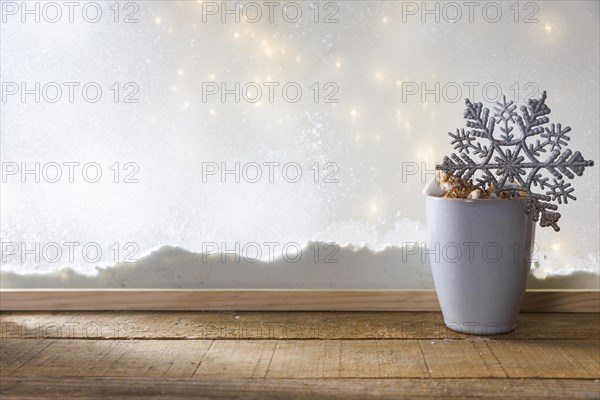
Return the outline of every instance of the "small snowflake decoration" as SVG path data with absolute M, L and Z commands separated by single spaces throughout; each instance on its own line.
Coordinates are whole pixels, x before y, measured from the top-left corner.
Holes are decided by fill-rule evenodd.
M 524 190 L 528 195 L 527 214 L 532 213 L 534 221 L 539 221 L 542 227 L 551 226 L 556 232 L 560 229 L 557 223 L 561 215 L 557 212 L 558 206 L 554 202 L 561 204 L 577 198 L 573 194 L 574 188 L 564 179 L 573 179 L 575 175 L 581 176 L 585 168 L 594 165 L 593 161 L 584 159 L 580 152 L 573 152 L 565 147 L 571 138 L 567 135 L 572 128 L 553 123 L 548 126 L 550 110 L 546 104 L 546 92 L 542 92 L 540 99 L 529 99 L 526 104 L 520 108 L 520 114 L 516 112 L 517 107 L 512 100 L 507 102 L 506 97 L 494 107 L 494 116 L 490 116 L 490 111 L 479 103 L 472 104 L 467 98 L 464 116 L 468 130 L 458 128 L 455 134 L 449 133 L 452 139 L 451 143 L 459 154 L 454 153 L 449 157 L 444 157 L 443 162 L 435 167 L 451 175 L 457 175 L 471 181 L 474 177 L 478 185 L 483 189 L 494 186 L 497 195 L 501 192 L 513 193 Z M 534 192 L 534 187 L 539 188 L 538 192 Z

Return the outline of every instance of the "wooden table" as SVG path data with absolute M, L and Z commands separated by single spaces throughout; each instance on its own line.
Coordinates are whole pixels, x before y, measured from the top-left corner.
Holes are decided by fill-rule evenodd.
M 477 398 L 600 399 L 600 314 L 547 313 L 521 314 L 518 329 L 513 333 L 492 337 L 480 337 L 458 334 L 445 328 L 439 312 L 79 312 L 6 313 L 0 314 L 2 329 L 0 363 L 1 399 L 43 398 L 58 399 L 98 398 L 239 399 L 354 399 Z

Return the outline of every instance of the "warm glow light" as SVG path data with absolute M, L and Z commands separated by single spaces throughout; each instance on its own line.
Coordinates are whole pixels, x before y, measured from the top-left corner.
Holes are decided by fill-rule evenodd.
M 338 61 L 335 63 L 335 67 L 338 69 L 342 68 L 341 67 L 341 63 L 342 62 Z
M 546 24 L 544 28 L 544 29 L 547 33 L 551 33 L 553 28 L 552 27 L 550 24 Z
M 378 80 L 383 80 L 384 78 L 384 73 L 379 71 L 375 73 L 375 78 Z
M 216 113 L 217 112 L 213 109 L 210 109 L 209 112 L 210 115 L 215 115 Z
M 436 156 L 434 149 L 432 147 L 428 147 L 428 143 L 421 143 L 415 147 L 417 159 L 425 162 L 426 168 L 435 164 Z
M 184 72 L 182 69 L 179 69 L 177 72 L 178 75 L 181 76 L 185 73 Z
M 270 58 L 273 56 L 274 50 L 272 46 L 265 40 L 262 40 L 262 42 L 263 50 L 266 56 Z
M 559 250 L 560 248 L 560 243 L 555 243 L 553 244 L 552 244 L 551 248 L 554 250 Z
M 155 23 L 157 24 L 161 24 L 161 17 L 157 16 L 155 19 Z
M 350 115 L 351 113 L 351 116 L 355 117 L 357 115 L 357 111 L 354 109 L 352 109 Z
M 382 217 L 385 213 L 387 209 L 387 202 L 385 198 L 379 194 L 374 193 L 374 194 L 369 195 L 368 199 L 366 199 L 364 208 L 365 216 L 373 221 L 374 221 Z

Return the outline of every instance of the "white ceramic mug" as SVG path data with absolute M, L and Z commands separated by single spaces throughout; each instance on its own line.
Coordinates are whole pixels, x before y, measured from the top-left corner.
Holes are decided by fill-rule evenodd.
M 519 310 L 525 291 L 530 268 L 530 252 L 534 236 L 534 226 L 531 215 L 525 215 L 527 199 L 455 199 L 426 196 L 428 240 L 427 251 L 431 266 L 434 283 L 446 326 L 455 331 L 481 335 L 511 332 L 515 327 Z

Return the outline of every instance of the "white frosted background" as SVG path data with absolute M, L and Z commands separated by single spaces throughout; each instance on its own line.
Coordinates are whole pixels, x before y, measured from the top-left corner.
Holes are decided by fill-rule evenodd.
M 469 94 L 465 81 L 479 84 L 472 100 L 483 101 L 481 86 L 495 81 L 511 99 L 515 83 L 520 89 L 519 104 L 530 91 L 527 82 L 547 91 L 552 121 L 572 126 L 570 147 L 597 162 L 599 158 L 599 3 L 594 1 L 564 1 L 538 2 L 537 23 L 515 23 L 506 2 L 502 7 L 505 14 L 498 23 L 486 22 L 478 11 L 472 24 L 465 15 L 457 23 L 435 22 L 431 16 L 423 24 L 417 14 L 402 22 L 402 2 L 339 2 L 338 23 L 314 23 L 306 2 L 301 2 L 306 18 L 296 24 L 284 21 L 280 10 L 272 24 L 265 17 L 258 23 L 222 23 L 216 15 L 203 24 L 201 1 L 152 1 L 139 3 L 138 24 L 115 24 L 108 16 L 95 25 L 76 18 L 76 23 L 21 23 L 14 16 L 1 25 L 1 73 L 3 82 L 98 82 L 104 89 L 103 99 L 94 105 L 83 101 L 51 103 L 11 100 L 1 103 L 1 156 L 3 162 L 98 162 L 106 173 L 114 162 L 139 164 L 138 183 L 99 182 L 22 183 L 13 178 L 1 184 L 2 242 L 97 242 L 106 250 L 115 242 L 139 244 L 138 258 L 165 244 L 200 253 L 203 242 L 295 242 L 320 241 L 363 245 L 374 251 L 425 239 L 424 180 L 417 174 L 402 182 L 402 163 L 425 163 L 429 169 L 451 152 L 447 132 L 463 126 L 463 98 Z M 599 243 L 598 166 L 574 180 L 578 201 L 560 207 L 562 230 L 537 229 L 537 272 L 540 277 L 579 271 L 598 272 Z M 219 183 L 216 178 L 202 183 L 201 162 L 297 162 L 304 166 L 301 182 Z M 273 104 L 222 103 L 215 96 L 202 103 L 202 81 L 229 82 L 298 82 L 304 90 L 301 102 L 289 104 L 277 96 Z M 65 266 L 88 275 L 98 266 L 112 265 L 109 250 L 100 262 L 20 263 L 13 260 L 2 264 L 3 271 L 31 272 L 55 271 Z M 403 101 L 401 82 L 425 82 L 428 88 L 455 82 L 464 89 L 461 99 L 453 102 L 428 96 L 424 104 L 417 94 Z M 115 82 L 136 82 L 140 89 L 137 104 L 113 103 L 108 87 Z M 336 82 L 340 88 L 337 104 L 314 104 L 309 86 L 315 82 Z M 338 183 L 314 183 L 308 167 L 316 162 L 339 164 Z

